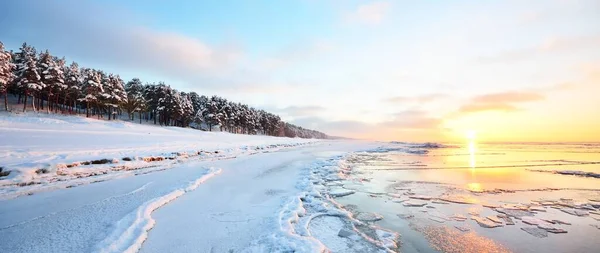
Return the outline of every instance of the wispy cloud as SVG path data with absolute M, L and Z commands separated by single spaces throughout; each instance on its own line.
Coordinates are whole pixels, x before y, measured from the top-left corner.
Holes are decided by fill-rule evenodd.
M 288 114 L 288 115 L 297 117 L 304 116 L 309 116 L 319 114 L 317 113 L 322 112 L 327 109 L 326 108 L 321 106 L 291 106 L 284 108 L 280 109 L 276 109 L 276 111 L 282 112 Z
M 477 96 L 472 99 L 472 102 L 477 103 L 514 103 L 535 101 L 544 99 L 544 96 L 541 94 L 529 92 L 503 92 L 499 93 L 494 93 Z
M 516 111 L 519 109 L 518 108 L 512 105 L 504 103 L 485 103 L 481 104 L 477 103 L 470 103 L 472 104 L 467 104 L 460 107 L 459 111 L 463 113 L 469 113 L 487 111 L 502 111 L 507 112 Z
M 382 22 L 388 14 L 389 10 L 391 6 L 391 3 L 387 1 L 376 1 L 369 3 L 360 5 L 352 12 L 348 14 L 347 19 L 351 22 L 356 22 L 368 24 L 378 24 Z
M 292 123 L 305 127 L 319 130 L 331 135 L 344 136 L 348 137 L 351 136 L 355 136 L 358 134 L 363 134 L 368 132 L 372 129 L 373 125 L 363 122 L 359 121 L 347 120 L 327 120 L 320 117 L 304 117 L 293 120 Z
M 379 125 L 386 127 L 390 127 L 397 130 L 416 129 L 428 129 L 437 128 L 442 122 L 442 120 L 438 118 L 430 117 L 426 111 L 418 110 L 406 110 L 394 114 L 393 119 L 389 121 L 383 122 Z
M 575 37 L 562 37 L 550 38 L 533 47 L 511 50 L 500 53 L 496 55 L 486 56 L 479 57 L 478 61 L 482 63 L 501 63 L 512 62 L 535 57 L 549 53 L 575 50 L 589 49 L 591 48 L 596 49 L 600 48 L 600 35 L 594 35 Z
M 418 96 L 414 96 L 410 97 L 406 96 L 399 96 L 388 98 L 384 100 L 385 102 L 394 103 L 416 103 L 423 104 L 433 102 L 447 98 L 448 96 L 447 94 L 437 93 L 434 93 L 430 94 L 426 94 Z
M 502 111 L 506 112 L 517 111 L 518 107 L 514 104 L 544 100 L 545 96 L 539 93 L 529 92 L 502 92 L 500 93 L 493 93 L 481 95 L 474 97 L 466 104 L 460 107 L 459 112 L 462 113 L 470 113 L 486 111 Z

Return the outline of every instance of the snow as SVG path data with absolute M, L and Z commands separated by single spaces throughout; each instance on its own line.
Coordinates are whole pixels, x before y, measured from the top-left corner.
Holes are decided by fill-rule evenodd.
M 177 189 L 165 195 L 150 200 L 140 206 L 135 210 L 127 215 L 117 222 L 113 232 L 96 246 L 96 251 L 105 253 L 114 252 L 137 252 L 147 237 L 148 231 L 154 227 L 155 221 L 151 216 L 152 212 L 188 192 L 195 190 L 199 185 L 217 174 L 221 173 L 221 169 L 216 169 L 212 168 L 206 174 L 190 183 L 186 188 Z M 140 190 L 136 189 L 134 192 Z
M 0 118 L 0 137 L 3 141 L 0 145 L 0 167 L 12 172 L 0 181 L 0 199 L 12 198 L 42 191 L 70 187 L 176 167 L 178 163 L 190 160 L 203 160 L 230 159 L 242 154 L 269 152 L 298 145 L 318 142 L 319 140 L 281 138 L 251 135 L 236 135 L 225 133 L 204 132 L 188 128 L 170 127 L 161 127 L 118 121 L 107 121 L 90 118 L 40 113 L 18 114 L 1 113 Z M 107 159 L 116 163 L 81 166 L 81 164 L 100 159 Z M 165 160 L 150 163 L 143 160 L 148 157 L 161 157 Z M 122 161 L 125 157 L 132 158 L 132 161 Z M 19 185 L 30 184 L 21 188 Z
M 356 219 L 327 195 L 340 184 L 326 184 L 343 177 L 345 168 L 340 159 L 349 152 L 374 148 L 377 144 L 357 141 L 327 141 L 213 133 L 173 127 L 158 127 L 118 121 L 105 121 L 81 117 L 40 114 L 0 114 L 0 156 L 1 166 L 12 172 L 6 177 L 0 178 L 0 215 L 0 252 L 290 252 L 389 252 L 396 249 L 399 235 Z M 352 234 L 346 237 L 337 236 L 342 227 Z M 107 163 L 83 165 L 87 161 L 103 161 Z M 46 173 L 35 173 L 40 169 L 45 169 Z M 32 185 L 18 186 L 29 181 Z

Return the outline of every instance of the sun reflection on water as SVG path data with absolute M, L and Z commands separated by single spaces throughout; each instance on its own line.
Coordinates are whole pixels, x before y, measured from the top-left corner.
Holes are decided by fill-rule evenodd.
M 476 151 L 475 142 L 476 141 L 473 140 L 469 141 L 469 146 L 470 162 L 470 166 L 473 170 L 476 166 L 476 164 L 475 153 Z

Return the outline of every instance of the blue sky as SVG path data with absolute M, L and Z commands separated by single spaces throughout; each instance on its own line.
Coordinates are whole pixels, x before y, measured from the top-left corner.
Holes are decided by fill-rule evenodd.
M 353 1 L 331 0 L 251 1 L 89 1 L 26 1 L 8 0 L 0 2 L 0 8 L 7 11 L 0 21 L 0 38 L 9 48 L 16 49 L 24 41 L 85 66 L 102 69 L 119 74 L 125 79 L 138 77 L 147 82 L 163 81 L 180 90 L 219 95 L 278 113 L 286 120 L 333 134 L 377 139 L 452 140 L 464 137 L 464 132 L 475 131 L 488 140 L 561 140 L 600 139 L 600 120 L 590 108 L 600 104 L 586 101 L 591 91 L 597 91 L 600 63 L 600 2 L 591 0 L 505 1 Z M 530 128 L 521 126 L 522 119 L 534 119 Z M 539 125 L 551 125 L 553 129 L 540 134 Z M 581 135 L 564 134 L 557 139 L 556 134 L 575 130 Z M 559 117 L 573 117 L 570 124 L 559 121 Z M 548 110 L 565 115 L 549 115 Z M 21 13 L 30 13 L 31 17 L 23 17 Z

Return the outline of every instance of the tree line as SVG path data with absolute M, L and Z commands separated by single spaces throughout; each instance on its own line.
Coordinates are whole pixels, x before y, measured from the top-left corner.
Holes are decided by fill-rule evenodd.
M 285 122 L 277 115 L 217 96 L 209 97 L 192 92 L 181 92 L 162 82 L 145 84 L 137 77 L 125 83 L 118 75 L 91 68 L 81 67 L 76 63 L 67 64 L 65 58 L 59 58 L 50 54 L 48 50 L 38 53 L 34 47 L 24 43 L 17 52 L 4 50 L 4 45 L 0 41 L 0 93 L 4 98 L 4 108 L 8 111 L 8 94 L 14 95 L 18 104 L 23 104 L 23 111 L 26 111 L 29 103 L 34 111 L 45 110 L 50 113 L 86 114 L 86 117 L 95 117 L 113 120 L 126 113 L 131 121 L 148 121 L 164 126 L 191 127 L 211 131 L 216 129 L 236 133 L 307 138 L 328 138 L 324 133 L 307 129 Z

